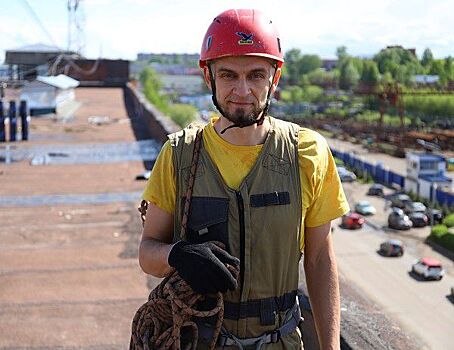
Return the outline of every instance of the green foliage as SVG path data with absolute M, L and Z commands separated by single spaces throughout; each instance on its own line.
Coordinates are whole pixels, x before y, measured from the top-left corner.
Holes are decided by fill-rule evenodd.
M 286 103 L 295 104 L 303 102 L 314 102 L 319 101 L 323 94 L 323 89 L 317 86 L 310 85 L 305 87 L 295 86 L 289 86 L 281 91 L 281 100 Z
M 341 66 L 340 70 L 339 85 L 341 89 L 345 89 L 347 90 L 352 88 L 356 86 L 358 82 L 360 77 L 358 71 L 355 67 L 353 60 L 349 59 L 347 59 Z
M 334 70 L 329 72 L 327 72 L 321 69 L 316 69 L 306 75 L 310 83 L 310 84 L 319 86 L 324 87 L 336 87 L 338 83 L 339 76 L 339 72 L 338 70 Z
M 379 83 L 380 77 L 378 67 L 375 61 L 369 60 L 365 60 L 363 65 L 363 69 L 360 80 L 362 82 L 367 85 L 374 86 Z
M 305 74 L 313 71 L 321 67 L 321 62 L 322 64 L 320 57 L 317 55 L 303 55 L 300 60 L 299 63 L 299 73 L 301 74 Z
M 186 104 L 173 104 L 168 107 L 167 114 L 171 117 L 173 121 L 183 128 L 196 119 L 197 110 L 194 106 Z
M 296 85 L 300 79 L 298 63 L 301 59 L 301 51 L 298 49 L 291 49 L 285 53 L 284 59 L 286 63 L 285 62 L 284 68 L 282 72 L 282 78 L 284 82 L 290 85 Z
M 394 80 L 403 83 L 409 83 L 415 74 L 423 72 L 422 66 L 416 57 L 409 51 L 402 48 L 390 48 L 382 50 L 374 56 L 373 60 L 376 62 L 380 73 L 384 75 L 385 71 L 390 73 Z
M 430 240 L 442 246 L 452 252 L 454 252 L 454 234 L 450 233 L 448 229 L 445 225 L 435 225 L 432 229 L 429 239 Z
M 453 227 L 454 227 L 454 213 L 452 214 L 451 214 L 445 217 L 443 221 L 443 224 L 447 226 L 448 228 Z
M 432 53 L 430 49 L 428 48 L 426 48 L 423 53 L 421 61 L 421 64 L 425 67 L 426 67 L 430 66 L 434 58 Z
M 450 95 L 427 95 L 417 96 L 405 95 L 403 100 L 406 111 L 423 120 L 429 122 L 441 118 L 451 118 L 454 114 L 454 96 Z
M 359 114 L 354 117 L 356 121 L 366 122 L 374 124 L 378 124 L 380 120 L 380 113 L 373 111 L 366 111 Z M 387 114 L 384 114 L 383 119 L 384 124 L 386 125 L 395 126 L 397 127 L 401 125 L 400 117 Z M 411 119 L 405 116 L 404 121 L 405 125 L 407 125 L 411 123 Z
M 297 85 L 301 80 L 303 75 L 313 71 L 321 67 L 321 60 L 319 56 L 315 55 L 302 55 L 299 49 L 292 49 L 287 51 L 285 55 L 285 62 L 284 68 L 282 72 L 282 77 L 284 85 Z
M 341 61 L 348 57 L 347 49 L 346 46 L 341 46 L 336 48 L 336 55 L 339 61 Z
M 434 225 L 431 231 L 431 235 L 435 236 L 438 238 L 439 238 L 444 235 L 448 233 L 448 227 L 444 225 Z
M 167 98 L 159 93 L 162 86 L 162 84 L 156 71 L 151 68 L 147 67 L 140 74 L 140 81 L 142 85 L 144 94 L 148 101 L 151 103 L 162 112 L 166 112 L 168 104 L 167 103 Z

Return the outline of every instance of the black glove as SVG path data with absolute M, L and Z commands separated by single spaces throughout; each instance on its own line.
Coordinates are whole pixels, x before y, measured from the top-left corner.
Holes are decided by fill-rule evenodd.
M 237 288 L 237 282 L 235 278 L 225 265 L 228 264 L 237 267 L 239 266 L 239 259 L 231 255 L 213 243 L 209 242 L 198 244 L 193 244 L 183 241 L 178 241 L 172 248 L 169 254 L 168 261 L 169 265 L 175 268 L 179 274 L 192 288 L 196 292 L 202 294 L 221 292 L 223 293 L 228 290 L 233 290 Z

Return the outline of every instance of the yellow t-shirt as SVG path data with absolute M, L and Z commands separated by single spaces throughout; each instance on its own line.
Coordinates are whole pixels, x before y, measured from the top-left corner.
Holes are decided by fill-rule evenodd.
M 302 127 L 299 132 L 298 149 L 300 176 L 302 191 L 302 218 L 303 222 L 300 246 L 302 251 L 304 246 L 304 227 L 316 227 L 324 224 L 348 212 L 349 208 L 336 168 L 335 163 L 325 139 L 319 133 Z M 218 118 L 213 118 L 204 129 L 203 138 L 205 148 L 210 157 L 218 168 L 226 185 L 233 189 L 239 189 L 240 184 L 252 168 L 262 149 L 263 145 L 241 146 L 230 144 L 219 136 L 213 126 Z M 153 203 L 163 210 L 173 214 L 175 208 L 176 188 L 172 155 L 172 149 L 168 140 L 164 145 L 155 163 L 143 195 L 144 199 Z

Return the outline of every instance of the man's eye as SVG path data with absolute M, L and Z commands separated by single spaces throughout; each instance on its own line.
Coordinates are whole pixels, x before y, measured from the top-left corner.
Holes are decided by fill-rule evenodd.
M 230 80 L 234 79 L 234 74 L 228 73 L 223 73 L 222 75 L 221 73 L 221 78 L 225 79 Z
M 257 73 L 253 73 L 250 75 L 250 79 L 257 80 L 265 79 L 265 75 L 263 73 L 255 72 Z

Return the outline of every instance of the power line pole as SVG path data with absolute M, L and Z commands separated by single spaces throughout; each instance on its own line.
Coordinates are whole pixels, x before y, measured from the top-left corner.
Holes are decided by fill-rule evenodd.
M 81 0 L 67 0 L 68 22 L 67 45 L 67 51 L 74 51 L 79 54 L 81 54 L 83 50 L 85 45 L 84 30 L 84 24 L 85 19 L 83 14 L 83 10 L 81 4 Z

